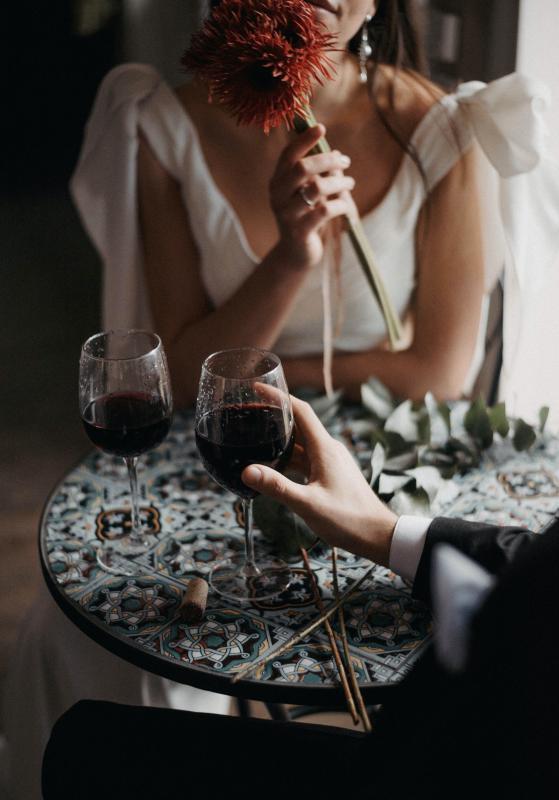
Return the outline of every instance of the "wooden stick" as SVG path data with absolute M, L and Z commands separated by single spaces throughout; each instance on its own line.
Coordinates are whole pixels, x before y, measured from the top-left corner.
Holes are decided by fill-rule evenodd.
M 251 673 L 271 660 L 278 657 L 305 639 L 335 613 L 359 588 L 375 567 L 374 563 L 361 577 L 355 584 L 347 589 L 340 597 L 338 601 L 333 603 L 328 609 L 311 623 L 293 636 L 276 649 L 270 650 L 255 661 L 240 668 L 232 677 L 232 683 L 236 683 L 242 678 Z
M 344 656 L 354 697 L 357 703 L 361 719 L 366 732 L 371 732 L 372 728 L 367 710 L 362 695 L 359 685 L 358 680 L 352 665 L 348 642 L 343 608 L 341 606 L 338 611 L 338 616 L 340 627 L 340 637 L 342 641 Z M 336 547 L 332 547 L 332 565 L 334 590 L 336 601 L 339 597 L 339 589 L 337 567 L 337 552 Z
M 329 639 L 331 651 L 334 658 L 343 690 L 349 712 L 355 725 L 359 724 L 359 717 L 347 678 L 346 672 L 339 653 L 337 644 L 330 621 L 326 618 L 324 625 Z M 324 613 L 325 609 L 324 604 L 320 595 L 315 576 L 311 568 L 306 550 L 301 546 L 300 551 L 311 585 L 314 597 L 315 603 L 320 613 Z

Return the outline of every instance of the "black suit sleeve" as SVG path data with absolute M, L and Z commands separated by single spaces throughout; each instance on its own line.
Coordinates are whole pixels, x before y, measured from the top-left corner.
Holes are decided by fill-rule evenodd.
M 439 517 L 433 520 L 427 532 L 425 544 L 418 567 L 413 587 L 413 596 L 430 604 L 431 600 L 430 583 L 431 562 L 433 549 L 438 543 L 448 543 L 482 565 L 486 569 L 495 574 L 500 573 L 517 555 L 521 551 L 530 545 L 535 535 L 526 529 L 470 522 L 454 518 Z

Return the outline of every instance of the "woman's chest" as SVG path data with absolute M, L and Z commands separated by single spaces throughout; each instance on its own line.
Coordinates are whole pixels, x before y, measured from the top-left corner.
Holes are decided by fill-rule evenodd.
M 275 148 L 268 143 L 263 148 L 256 139 L 252 145 L 250 141 L 230 143 L 228 148 L 219 138 L 204 142 L 203 153 L 211 179 L 222 198 L 226 200 L 237 217 L 252 250 L 260 259 L 277 243 L 279 236 L 277 221 L 272 209 L 270 186 L 271 179 L 277 171 L 282 153 L 289 140 L 286 136 Z M 345 135 L 335 132 L 329 139 L 331 147 L 339 150 L 350 157 L 352 163 L 345 173 L 355 178 L 356 183 L 352 194 L 361 217 L 367 215 L 380 205 L 391 190 L 399 170 L 404 153 L 396 143 L 389 143 L 375 148 L 370 145 L 370 138 Z M 294 182 L 280 162 L 279 170 L 283 175 L 278 190 L 280 203 L 298 202 L 295 189 L 290 201 L 290 185 Z

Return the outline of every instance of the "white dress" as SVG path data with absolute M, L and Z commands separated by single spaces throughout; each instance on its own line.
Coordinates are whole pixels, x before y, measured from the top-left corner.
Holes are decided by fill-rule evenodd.
M 206 165 L 195 128 L 177 98 L 152 67 L 126 64 L 113 70 L 102 83 L 86 131 L 83 147 L 71 188 L 84 225 L 100 253 L 104 265 L 103 322 L 105 328 L 152 328 L 152 323 L 144 280 L 137 214 L 136 163 L 138 128 L 142 129 L 158 159 L 179 184 L 200 255 L 200 271 L 209 298 L 216 307 L 225 302 L 258 265 L 234 210 L 219 191 Z M 518 184 L 530 176 L 531 248 L 537 252 L 539 269 L 548 268 L 550 250 L 559 248 L 559 196 L 556 183 L 550 184 L 539 141 L 540 109 L 537 99 L 544 96 L 540 88 L 516 74 L 487 85 L 467 83 L 432 107 L 419 124 L 410 142 L 420 159 L 430 189 L 442 179 L 476 138 L 491 165 L 483 171 L 486 229 L 486 288 L 490 287 L 505 262 L 510 287 L 525 280 L 522 266 L 530 260 L 525 228 L 514 230 L 525 211 Z M 32 800 L 39 797 L 39 764 L 52 724 L 63 711 L 82 697 L 110 699 L 131 704 L 149 704 L 225 713 L 228 699 L 159 679 L 108 654 L 69 623 L 44 590 L 22 626 L 22 635 L 7 684 L 3 723 L 11 759 L 11 797 Z M 415 284 L 414 229 L 425 198 L 425 186 L 411 157 L 405 155 L 395 180 L 381 204 L 362 219 L 375 253 L 379 269 L 396 309 L 402 315 L 409 303 Z M 386 336 L 381 316 L 351 250 L 344 241 L 341 260 L 343 325 L 334 343 L 336 350 L 363 350 L 372 347 Z M 321 353 L 323 340 L 321 268 L 315 269 L 304 283 L 274 349 L 281 355 Z M 514 340 L 512 346 L 505 343 L 505 367 L 514 354 Z M 534 215 L 533 210 L 539 203 L 546 209 L 544 215 Z M 508 304 L 517 302 L 518 293 L 509 292 Z
M 224 303 L 258 266 L 259 260 L 251 249 L 234 209 L 217 187 L 208 168 L 195 127 L 177 97 L 153 68 L 142 65 L 124 65 L 113 70 L 102 83 L 87 129 L 83 150 L 70 187 L 83 222 L 104 263 L 103 321 L 105 328 L 153 327 L 145 286 L 136 207 L 136 176 L 137 128 L 141 128 L 156 156 L 179 184 L 199 252 L 201 276 L 209 299 L 216 307 Z M 380 272 L 397 311 L 404 313 L 415 285 L 414 233 L 419 211 L 425 199 L 425 187 L 412 160 L 406 155 L 391 188 L 381 204 L 362 219 L 365 231 L 373 245 Z M 338 350 L 360 350 L 372 347 L 386 336 L 381 315 L 347 239 L 343 236 L 341 265 L 344 326 L 334 344 Z M 458 140 L 451 131 L 458 108 L 451 95 L 427 114 L 416 130 L 411 143 L 421 159 L 429 185 L 433 187 L 457 161 L 473 139 L 466 127 Z M 300 290 L 289 317 L 273 349 L 281 356 L 322 352 L 322 267 L 317 265 Z
M 153 67 L 129 63 L 112 70 L 100 85 L 71 189 L 83 223 L 100 254 L 104 268 L 103 319 L 104 328 L 153 327 L 145 285 L 137 215 L 136 175 L 137 131 L 141 128 L 156 156 L 180 186 L 199 253 L 201 276 L 209 298 L 216 307 L 227 300 L 259 264 L 248 242 L 237 214 L 217 187 L 206 164 L 195 127 L 177 97 Z M 520 313 L 520 291 L 526 291 L 527 274 L 543 283 L 559 247 L 559 168 L 546 157 L 543 113 L 549 101 L 546 87 L 515 72 L 488 85 L 478 82 L 465 83 L 433 105 L 414 131 L 410 143 L 421 162 L 428 189 L 433 189 L 474 143 L 479 152 L 480 207 L 484 226 L 485 291 L 489 292 L 504 269 L 507 286 L 505 297 L 505 328 L 509 327 L 504 350 L 503 381 L 505 386 L 517 349 L 516 321 Z M 401 315 L 408 306 L 415 284 L 415 227 L 425 199 L 425 185 L 412 158 L 406 153 L 391 187 L 379 206 L 361 218 L 380 272 L 394 306 Z M 342 240 L 342 327 L 333 344 L 337 351 L 366 350 L 386 337 L 381 314 L 345 236 Z M 322 267 L 318 264 L 302 286 L 282 332 L 273 348 L 281 357 L 323 352 Z M 470 388 L 482 358 L 484 322 L 465 389 Z

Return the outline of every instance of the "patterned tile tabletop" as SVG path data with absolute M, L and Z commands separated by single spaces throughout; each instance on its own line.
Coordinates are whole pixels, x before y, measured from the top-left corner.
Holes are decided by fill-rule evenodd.
M 113 576 L 97 566 L 96 551 L 101 542 L 117 538 L 130 523 L 128 482 L 125 467 L 119 460 L 94 452 L 61 480 L 47 504 L 41 524 L 41 549 L 44 574 L 55 599 L 76 623 L 105 646 L 152 671 L 183 682 L 223 692 L 292 703 L 318 701 L 323 705 L 340 696 L 336 669 L 323 630 L 260 668 L 248 682 L 230 685 L 231 675 L 241 666 L 280 645 L 295 631 L 318 615 L 307 576 L 300 562 L 292 562 L 293 580 L 286 592 L 270 601 L 239 606 L 210 593 L 204 619 L 194 626 L 181 621 L 177 612 L 188 579 L 193 575 L 206 576 L 214 563 L 243 546 L 242 521 L 238 499 L 218 487 L 202 468 L 195 446 L 191 416 L 178 416 L 165 443 L 138 463 L 142 520 L 149 533 L 149 550 L 135 559 L 144 572 L 138 577 Z M 548 438 L 529 453 L 517 454 L 507 442 L 494 445 L 486 454 L 482 468 L 453 480 L 454 491 L 444 492 L 432 503 L 431 513 L 542 528 L 559 505 L 559 440 Z M 393 572 L 378 566 L 344 608 L 353 664 L 366 698 L 375 702 L 383 688 L 395 684 L 409 669 L 429 640 L 431 621 L 427 609 L 411 597 L 410 587 Z M 319 543 L 309 553 L 325 606 L 334 600 L 328 548 Z M 340 590 L 350 587 L 370 564 L 348 553 L 339 553 Z M 360 461 L 368 462 L 370 455 L 352 432 L 354 417 L 346 411 L 335 423 L 335 432 L 353 446 Z M 271 550 L 256 532 L 257 557 Z

